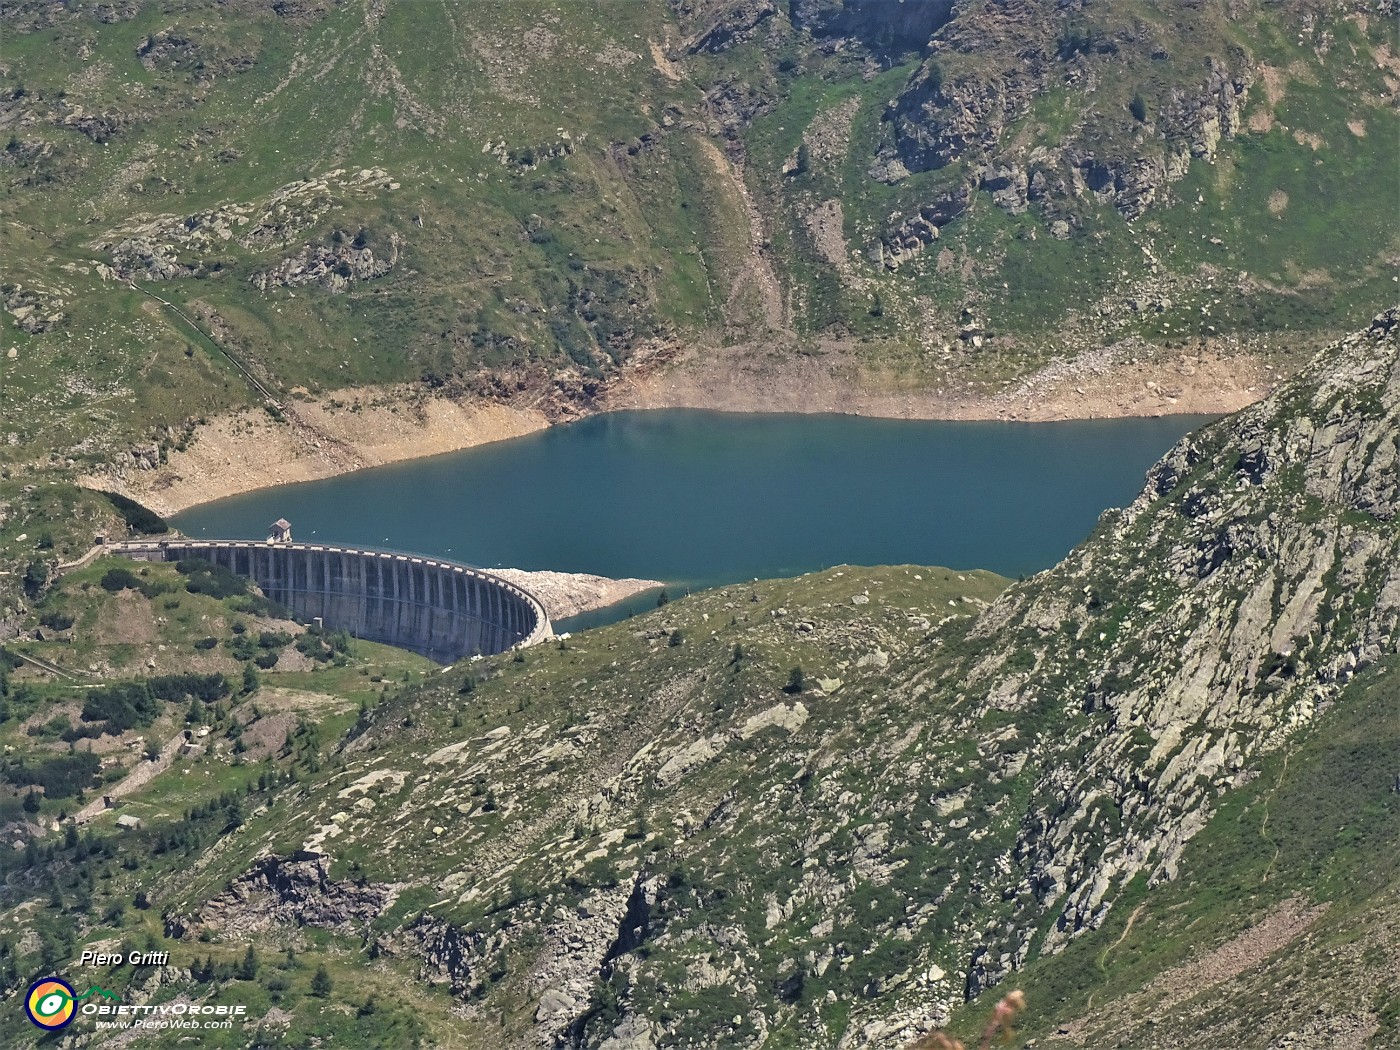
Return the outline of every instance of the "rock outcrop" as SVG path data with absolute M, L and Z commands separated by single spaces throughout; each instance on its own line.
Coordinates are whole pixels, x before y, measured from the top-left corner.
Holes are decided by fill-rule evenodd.
M 110 255 L 111 266 L 99 265 L 99 271 L 105 278 L 163 280 L 219 273 L 233 260 L 224 253 L 234 247 L 256 255 L 289 248 L 309 231 L 323 225 L 332 209 L 348 200 L 375 196 L 399 187 L 382 168 L 351 170 L 335 168 L 321 176 L 288 183 L 264 198 L 246 203 L 229 203 L 213 209 L 181 216 L 165 215 L 126 224 L 89 243 L 90 248 Z M 356 236 L 347 244 L 344 232 L 329 245 L 313 246 L 303 244 L 301 253 L 251 278 L 260 289 L 280 284 L 319 283 L 335 291 L 351 281 L 382 275 L 397 261 L 398 242 L 392 234 L 383 255 L 374 252 Z
M 375 279 L 386 275 L 398 261 L 401 241 L 397 235 L 390 234 L 387 254 L 379 256 L 359 237 L 349 243 L 339 234 L 340 242 L 329 245 L 308 245 L 301 252 L 270 269 L 250 275 L 249 281 L 261 291 L 271 288 L 317 284 L 332 292 L 343 292 L 353 283 Z
M 251 869 L 231 882 L 227 890 L 204 905 L 191 920 L 173 916 L 167 920 L 168 935 L 182 937 L 193 929 L 208 927 L 242 935 L 279 926 L 314 926 L 357 934 L 388 908 L 397 897 L 398 887 L 367 882 L 333 881 L 329 876 L 329 860 L 324 857 L 293 858 L 268 856 L 257 861 Z
M 454 668 L 367 711 L 324 775 L 299 780 L 297 804 L 258 833 L 271 851 L 190 919 L 169 918 L 170 933 L 314 925 L 343 933 L 456 995 L 487 1043 L 543 1047 L 759 1046 L 778 1030 L 817 1050 L 902 1047 L 1033 960 L 1050 958 L 1104 924 L 1125 895 L 1177 880 L 1187 848 L 1223 803 L 1274 764 L 1354 678 L 1395 653 L 1400 634 L 1400 312 L 1392 311 L 1324 352 L 1267 400 L 1189 436 L 1153 467 L 1131 505 L 1104 513 L 1091 537 L 1055 568 L 1013 585 L 981 574 L 908 567 L 830 572 L 698 593 L 639 619 L 513 658 Z M 354 879 L 332 878 L 327 858 L 288 859 L 279 842 L 328 842 L 361 860 Z M 433 903 L 400 920 L 391 908 L 399 896 Z
M 729 0 L 723 3 L 711 5 L 702 4 L 682 6 L 681 15 L 692 25 L 692 32 L 684 47 L 692 55 L 708 52 L 723 52 L 738 44 L 754 38 L 764 24 L 778 13 L 777 5 L 771 0 Z
M 902 0 L 796 0 L 788 6 L 794 27 L 810 32 L 819 39 L 848 38 L 880 54 L 898 54 L 907 50 L 920 51 L 926 47 L 935 32 L 949 20 L 954 8 L 953 0 L 923 0 L 913 3 Z
M 28 334 L 36 335 L 47 331 L 64 320 L 64 300 L 54 291 L 7 284 L 0 286 L 0 301 L 5 311 L 13 317 L 15 326 Z
M 877 589 L 827 591 L 818 608 L 752 610 L 759 594 L 716 592 L 687 600 L 686 639 L 701 639 L 727 620 L 743 644 L 673 645 L 671 621 L 611 639 L 604 662 L 564 673 L 557 723 L 523 677 L 515 688 L 534 706 L 519 727 L 411 744 L 397 712 L 355 742 L 366 756 L 392 746 L 433 749 L 428 772 L 395 803 L 406 816 L 386 842 L 412 856 L 420 822 L 460 868 L 439 885 L 444 907 L 400 932 L 394 942 L 424 959 L 425 973 L 467 998 L 490 997 L 501 974 L 529 975 L 529 1041 L 542 1046 L 757 1044 L 776 1024 L 792 1025 L 806 1047 L 897 1047 L 946 1018 L 951 1009 L 1102 924 L 1129 883 L 1174 880 L 1185 849 L 1226 794 L 1255 776 L 1262 761 L 1301 733 L 1350 679 L 1395 648 L 1400 635 L 1400 499 L 1396 471 L 1400 418 L 1400 320 L 1393 311 L 1327 351 L 1268 400 L 1185 439 L 1153 469 L 1134 503 L 1104 515 L 1093 537 L 1056 568 L 1010 588 L 990 605 L 954 598 L 949 609 L 899 610 Z M 781 698 L 781 670 L 766 684 L 745 676 L 749 650 L 798 645 L 814 668 L 801 701 Z M 408 701 L 415 725 L 425 719 L 427 698 Z M 824 1004 L 843 1003 L 839 1025 L 824 1019 Z
M 1162 200 L 1166 187 L 1184 177 L 1194 159 L 1213 160 L 1220 143 L 1242 129 L 1241 109 L 1254 78 L 1252 61 L 1222 38 L 1206 40 L 1203 72 L 1176 82 L 1149 100 L 1141 94 L 1104 107 L 1101 89 L 1108 79 L 1153 82 L 1152 63 L 1169 63 L 1176 34 L 1197 42 L 1201 28 L 1189 11 L 1179 14 L 1175 33 L 1100 11 L 1100 23 L 1085 24 L 1078 3 L 1054 8 L 1024 0 L 1003 4 L 969 4 L 935 35 L 928 57 L 891 104 L 886 116 L 895 133 L 870 170 L 873 177 L 896 183 L 911 174 L 966 161 L 967 186 L 987 191 L 995 204 L 1014 216 L 1039 202 L 1051 221 L 1063 221 L 1093 202 L 1110 205 L 1131 221 Z M 1023 133 L 1027 120 L 1035 127 L 1033 108 L 1051 98 L 1074 116 L 1054 141 Z
M 200 39 L 175 25 L 148 35 L 135 47 L 135 56 L 147 71 L 180 72 L 199 80 L 207 80 L 218 76 L 247 71 L 255 65 L 256 55 L 235 52 Z
M 1036 674 L 978 674 L 971 683 L 996 710 L 1022 711 L 1059 704 L 1081 727 L 1064 741 L 1065 755 L 1040 777 L 1036 792 L 1046 802 L 1023 818 L 1012 854 L 1020 883 L 1018 934 L 992 936 L 1002 971 L 1032 952 L 1055 952 L 1080 931 L 1101 923 L 1117 892 L 1140 872 L 1154 880 L 1174 878 L 1184 844 L 1205 824 L 1215 799 L 1266 753 L 1300 730 L 1351 676 L 1393 650 L 1400 633 L 1400 536 L 1394 528 L 1400 404 L 1397 315 L 1393 310 L 1316 359 L 1298 380 L 1261 404 L 1183 441 L 1150 473 L 1145 492 L 1127 510 L 1107 516 L 1095 538 L 1033 588 L 1016 588 L 986 614 L 976 633 L 989 640 L 1010 629 L 1068 633 L 1070 643 L 1032 645 Z M 1057 921 L 1039 944 L 1028 934 L 1031 916 L 1043 907 L 1058 912 Z M 982 963 L 980 983 L 996 975 L 997 966 Z

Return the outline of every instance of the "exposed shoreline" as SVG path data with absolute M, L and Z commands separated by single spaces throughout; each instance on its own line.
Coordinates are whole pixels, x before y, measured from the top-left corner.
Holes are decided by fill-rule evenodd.
M 463 403 L 444 397 L 416 397 L 405 387 L 341 389 L 315 401 L 296 401 L 287 408 L 288 422 L 274 421 L 265 411 L 252 408 L 217 417 L 198 427 L 186 448 L 170 450 L 166 462 L 153 469 L 115 468 L 78 478 L 81 485 L 115 491 L 139 501 L 166 517 L 232 495 L 298 482 L 328 478 L 366 468 L 453 452 L 537 432 L 553 421 L 539 409 L 499 403 Z
M 1224 353 L 1208 348 L 1176 352 L 1135 343 L 1086 350 L 1069 359 L 1055 358 L 1030 375 L 992 394 L 951 383 L 944 387 L 906 389 L 898 378 L 865 375 L 843 346 L 834 344 L 809 357 L 786 358 L 775 366 L 766 364 L 762 351 L 740 346 L 690 353 L 678 368 L 633 375 L 609 395 L 607 408 L 696 408 L 737 412 L 835 413 L 897 419 L 1046 422 L 1082 419 L 1228 414 L 1266 397 L 1286 375 L 1257 354 L 1237 349 Z
M 168 516 L 213 500 L 283 484 L 327 478 L 360 469 L 457 451 L 524 435 L 600 412 L 634 409 L 693 408 L 735 412 L 841 413 L 882 418 L 914 419 L 1047 421 L 1194 414 L 1227 414 L 1263 398 L 1284 375 L 1253 354 L 1238 352 L 1224 356 L 1207 351 L 1124 359 L 1109 350 L 1091 351 L 1069 362 L 1056 361 L 1004 391 L 988 395 L 959 390 L 898 390 L 849 372 L 838 359 L 786 360 L 771 370 L 739 348 L 691 354 L 674 369 L 627 371 L 592 403 L 561 412 L 537 392 L 502 401 L 458 400 L 405 387 L 356 388 L 289 403 L 284 422 L 258 409 L 246 409 L 202 424 L 184 450 L 173 450 L 156 469 L 114 468 L 80 478 L 80 484 L 119 491 Z
M 542 603 L 552 623 L 584 613 L 616 604 L 634 596 L 664 586 L 660 581 L 626 578 L 616 579 L 589 574 L 505 568 L 483 570 L 528 591 Z

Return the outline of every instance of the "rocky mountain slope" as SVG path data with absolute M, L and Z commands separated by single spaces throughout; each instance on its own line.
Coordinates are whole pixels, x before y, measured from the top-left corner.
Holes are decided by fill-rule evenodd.
M 1387 1 L 1039 3 L 717 0 L 453 5 L 182 0 L 162 6 L 20 0 L 4 5 L 0 73 L 0 235 L 4 252 L 3 461 L 105 467 L 136 447 L 181 448 L 212 414 L 263 403 L 310 444 L 322 439 L 297 404 L 355 399 L 355 388 L 391 389 L 402 403 L 429 395 L 507 402 L 557 418 L 592 409 L 657 370 L 733 358 L 734 385 L 757 362 L 781 378 L 816 366 L 855 391 L 920 392 L 953 400 L 990 395 L 1059 356 L 1130 364 L 1207 348 L 1291 367 L 1299 350 L 1387 305 L 1396 247 L 1387 161 L 1395 155 L 1397 74 Z
M 975 1027 L 983 990 L 1015 981 L 1030 988 L 1033 1032 L 1095 1045 L 1211 1045 L 1207 1031 L 1244 1046 L 1383 1046 L 1397 1014 L 1384 977 L 1397 952 L 1393 923 L 1381 922 L 1394 889 L 1393 680 L 1400 619 L 1400 318 L 1392 311 L 1326 351 L 1270 399 L 1186 438 L 1153 469 L 1134 504 L 1105 514 L 1093 536 L 1054 569 L 1012 585 L 985 574 L 914 568 L 850 569 L 700 594 L 550 648 L 463 666 L 366 708 L 344 740 L 178 873 L 149 881 L 176 953 L 246 942 L 328 952 L 385 995 L 411 972 L 426 982 L 425 1000 L 458 1004 L 453 1039 L 473 1047 L 896 1046 L 943 1022 Z M 1281 1005 L 1244 1030 L 1229 995 L 1269 988 Z M 1345 957 L 1349 978 L 1323 986 L 1305 962 Z
M 1178 878 L 1123 904 L 1100 932 L 1029 968 L 1022 978 L 1028 998 L 1051 1010 L 1029 1021 L 1047 1046 L 1212 1047 L 1219 1046 L 1390 1047 L 1400 1038 L 1400 999 L 1389 976 L 1400 963 L 1400 932 L 1396 928 L 1396 869 L 1400 867 L 1399 802 L 1394 781 L 1400 662 L 1393 655 L 1359 674 L 1321 714 L 1310 732 L 1260 764 L 1258 778 L 1222 799 L 1210 822 L 1184 851 Z

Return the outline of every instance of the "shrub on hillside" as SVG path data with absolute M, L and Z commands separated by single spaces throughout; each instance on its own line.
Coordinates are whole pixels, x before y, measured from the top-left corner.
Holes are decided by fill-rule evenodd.
M 89 692 L 80 716 L 87 722 L 106 722 L 105 731 L 114 736 L 127 730 L 149 725 L 159 713 L 158 703 L 145 682 L 137 681 L 117 684 Z
M 182 559 L 175 564 L 178 572 L 187 577 L 186 588 L 192 594 L 204 594 L 217 599 L 246 595 L 248 591 L 248 580 L 223 566 L 214 564 L 204 559 Z
M 240 612 L 251 616 L 286 619 L 291 617 L 289 611 L 281 605 L 271 601 L 261 594 L 253 593 L 242 595 L 228 599 L 228 607 L 235 612 Z
M 110 593 L 115 593 L 128 589 L 137 591 L 147 598 L 153 598 L 169 590 L 169 585 L 160 581 L 145 580 L 126 566 L 114 566 L 105 573 L 100 582 L 101 587 Z
M 37 598 L 48 586 L 55 576 L 50 563 L 43 559 L 34 559 L 28 565 L 24 574 L 22 583 L 26 595 L 31 598 Z
M 791 669 L 788 682 L 783 691 L 789 694 L 799 694 L 805 691 L 806 687 L 805 671 L 799 666 Z
M 71 743 L 83 739 L 96 739 L 105 734 L 105 725 L 97 723 L 69 726 L 62 731 L 60 737 L 63 741 Z
M 52 739 L 59 739 L 71 726 L 68 716 L 60 714 L 55 716 L 46 723 L 31 725 L 26 731 L 28 736 Z
M 251 660 L 255 652 L 255 642 L 246 634 L 226 640 L 225 644 L 234 658 L 242 661 Z
M 229 695 L 233 686 L 223 674 L 184 673 L 152 677 L 148 680 L 119 683 L 88 693 L 80 716 L 88 725 L 67 729 L 63 734 L 64 740 L 75 740 L 107 734 L 118 735 L 130 729 L 143 728 L 151 724 L 160 713 L 162 701 L 181 702 L 192 699 L 207 703 L 213 703 Z
M 330 631 L 318 630 L 313 627 L 296 639 L 295 646 L 297 650 L 310 658 L 320 661 L 330 661 L 334 655 L 348 652 L 350 640 L 348 633 L 344 631 Z
M 42 787 L 47 798 L 59 798 L 74 795 L 97 786 L 100 763 L 98 756 L 89 752 L 78 752 L 51 757 L 35 763 L 22 759 L 6 768 L 4 774 L 7 780 L 16 787 L 33 786 Z
M 131 570 L 123 566 L 110 568 L 99 581 L 104 590 L 113 593 L 126 589 L 139 589 L 142 583 Z
M 171 701 L 182 701 L 188 698 L 196 698 L 206 703 L 212 703 L 228 695 L 231 691 L 231 685 L 222 673 L 207 674 L 185 673 L 153 677 L 147 683 L 151 695 L 159 699 Z

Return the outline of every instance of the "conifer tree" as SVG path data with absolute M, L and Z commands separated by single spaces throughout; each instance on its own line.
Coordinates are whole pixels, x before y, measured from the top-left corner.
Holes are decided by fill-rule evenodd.
M 249 944 L 239 971 L 239 979 L 247 981 L 252 981 L 256 979 L 259 965 L 254 946 Z

